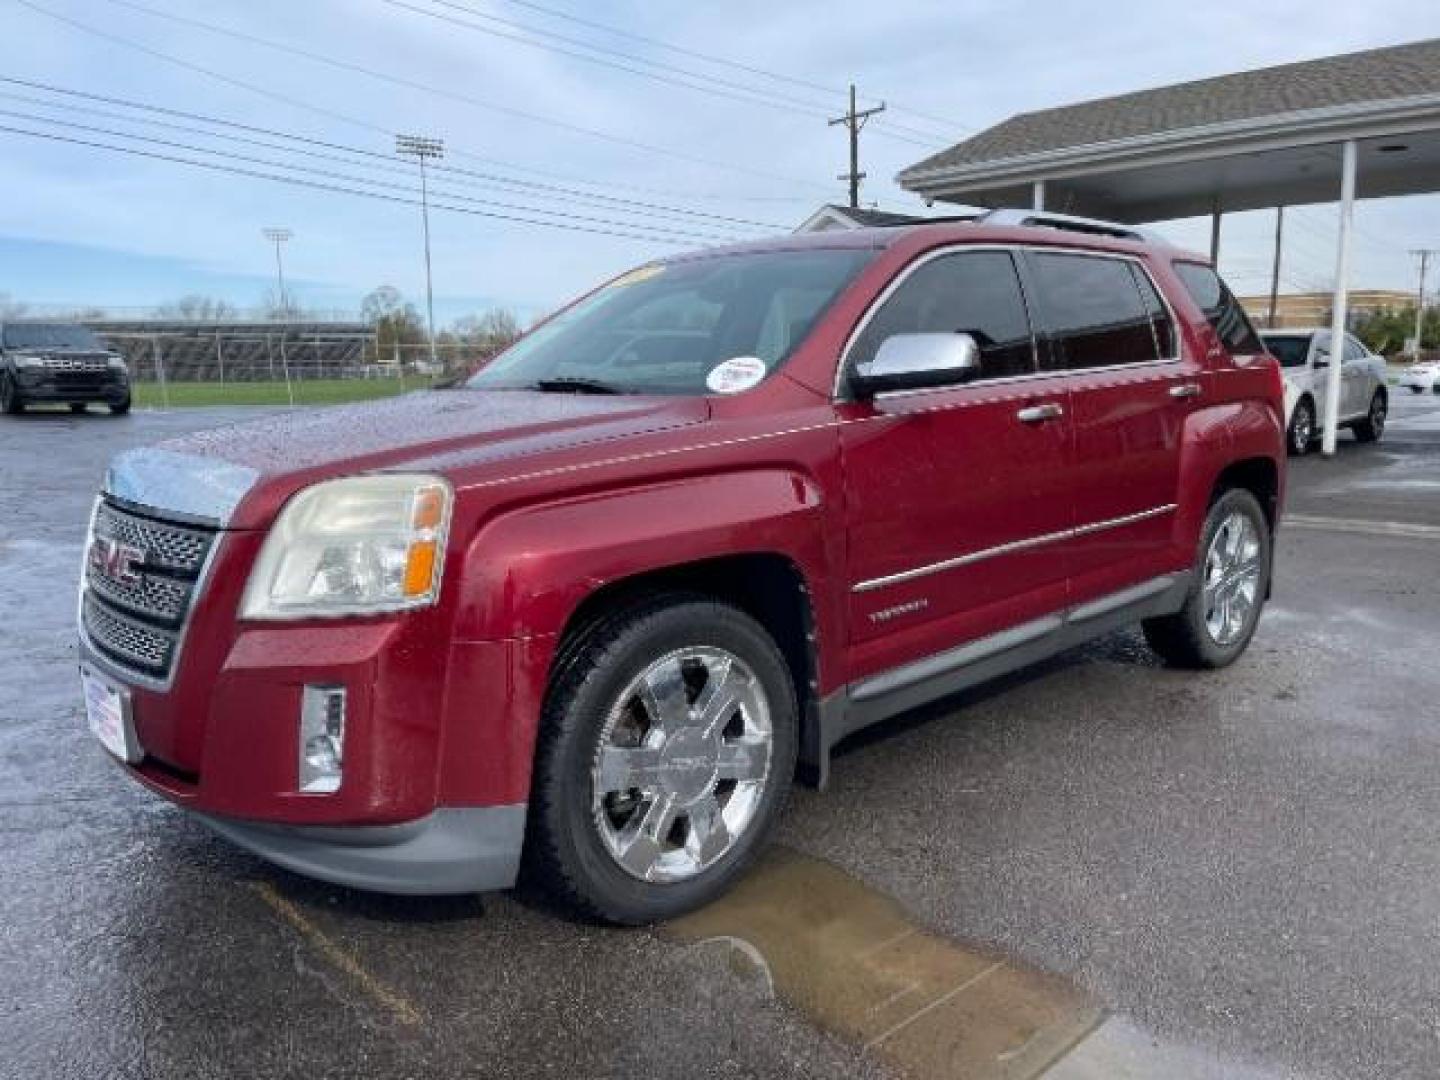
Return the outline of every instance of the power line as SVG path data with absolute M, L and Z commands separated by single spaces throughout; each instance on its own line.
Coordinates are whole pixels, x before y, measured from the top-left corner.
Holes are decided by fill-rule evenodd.
M 490 27 L 418 6 L 405 0 L 379 0 L 383 3 L 478 32 L 598 64 L 628 73 L 748 103 L 781 108 L 811 116 L 824 115 L 824 104 L 773 95 L 762 95 L 743 84 L 706 75 L 623 51 L 608 49 L 576 39 L 528 27 L 449 0 L 429 0 L 433 4 L 479 19 L 515 28 L 528 33 L 655 67 L 657 71 L 649 72 L 577 51 Z M 659 72 L 669 72 L 690 79 L 703 79 L 723 89 L 717 89 L 670 77 Z
M 836 96 L 844 96 L 845 90 L 806 79 L 762 68 L 709 53 L 691 49 L 656 38 L 621 29 L 612 25 L 588 19 L 529 0 L 505 0 L 510 4 L 531 10 L 553 18 L 654 46 L 709 63 Z M 943 126 L 950 130 L 974 130 L 973 127 L 957 124 L 951 119 L 937 116 L 891 101 L 889 107 Z
M 21 95 L 0 92 L 0 96 L 51 109 L 65 109 L 129 123 L 138 123 L 245 144 L 307 157 L 408 175 L 412 171 L 398 164 L 390 154 L 205 115 L 0 75 L 0 83 L 9 83 L 56 94 L 258 134 L 299 143 L 306 147 L 282 146 L 262 140 L 142 117 L 134 117 L 62 102 L 50 102 Z M 785 228 L 772 223 L 586 192 L 558 185 L 512 178 L 451 166 L 435 166 L 437 171 L 466 179 L 458 182 L 470 187 L 508 187 L 560 194 L 579 200 L 639 209 L 647 212 L 770 229 Z M 365 158 L 364 163 L 308 148 L 319 147 Z
M 769 180 L 822 188 L 820 184 L 777 175 L 728 162 L 718 161 L 669 149 L 487 101 L 454 91 L 383 72 L 358 64 L 175 13 L 161 11 L 126 0 L 106 0 L 111 3 L 167 20 L 309 60 L 313 62 L 477 107 L 600 139 L 618 145 L 710 167 L 745 173 Z M 13 0 L 32 11 L 98 37 L 115 42 L 241 88 L 293 104 L 295 99 L 178 58 L 128 38 L 102 30 L 47 8 L 31 0 Z M 355 118 L 308 104 L 303 106 L 354 123 Z M 359 121 L 364 126 L 390 135 L 394 133 L 372 123 Z
M 73 124 L 60 124 L 42 119 L 41 121 L 72 129 L 171 147 L 290 171 L 277 173 L 76 137 L 0 124 L 0 131 L 196 167 L 212 171 L 269 180 L 315 190 L 356 195 L 403 205 L 420 206 L 420 200 L 404 195 L 396 195 L 350 186 L 358 184 L 404 191 L 412 190 L 406 186 L 340 173 L 318 170 L 123 133 L 114 133 Z M 515 208 L 528 213 L 545 213 L 559 220 L 547 220 L 491 210 L 458 206 L 447 203 L 432 203 L 438 209 L 515 223 L 669 244 L 679 239 L 692 243 L 699 239 L 716 239 L 697 234 L 576 215 L 561 211 L 540 211 L 527 207 Z M 440 197 L 455 201 L 509 208 L 504 204 L 488 203 L 444 192 Z M 289 173 L 303 172 L 322 178 L 314 180 Z
M 31 9 L 88 34 L 134 50 L 212 79 L 275 101 L 368 131 L 383 134 L 387 139 L 393 134 L 388 128 L 362 118 L 327 108 L 236 78 L 118 35 L 111 34 L 57 13 L 41 10 L 31 3 Z M 677 193 L 669 190 L 632 184 L 601 183 L 562 175 L 549 170 L 508 162 L 462 149 L 454 149 L 454 154 L 465 159 L 573 184 L 577 183 L 593 187 L 607 187 L 668 197 Z M 700 192 L 685 192 L 683 197 L 715 200 L 775 203 L 786 202 L 811 202 L 810 197 Z M 46 89 L 45 84 L 26 84 Z M 65 93 L 81 92 L 56 90 Z
M 0 115 L 34 122 L 47 123 L 63 128 L 160 145 L 255 164 L 295 171 L 332 179 L 403 191 L 412 190 L 410 185 L 386 181 L 241 154 L 104 128 L 0 109 Z M 439 192 L 443 197 L 478 205 L 544 215 L 559 215 L 575 220 L 629 228 L 636 227 L 660 235 L 668 235 L 695 241 L 713 241 L 730 242 L 743 238 L 732 234 L 705 232 L 694 229 L 672 229 L 666 224 L 644 225 L 511 203 L 479 199 L 453 192 Z
M 596 64 L 634 75 L 748 104 L 778 109 L 810 117 L 825 117 L 829 109 L 822 103 L 763 93 L 743 84 L 618 50 L 613 50 L 578 39 L 541 30 L 487 13 L 453 0 L 427 0 L 432 4 L 479 19 L 518 29 L 523 32 L 654 67 L 657 71 L 648 71 L 574 50 L 483 25 L 442 12 L 418 6 L 408 0 L 379 0 L 390 6 L 474 31 Z M 909 144 L 927 147 L 938 146 L 938 136 L 901 124 L 894 124 L 882 134 Z M 692 80 L 703 80 L 714 85 L 703 85 Z M 661 72 L 671 72 L 684 78 L 678 78 Z

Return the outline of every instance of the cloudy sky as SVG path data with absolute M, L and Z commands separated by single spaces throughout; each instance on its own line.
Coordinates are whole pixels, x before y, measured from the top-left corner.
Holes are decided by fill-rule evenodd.
M 273 253 L 260 234 L 269 224 L 293 228 L 285 270 L 307 307 L 353 311 L 370 288 L 390 283 L 417 300 L 425 288 L 414 171 L 390 157 L 395 131 L 444 137 L 447 171 L 435 175 L 434 266 L 439 320 L 498 303 L 532 317 L 605 275 L 665 252 L 791 228 L 821 202 L 844 200 L 845 138 L 825 122 L 849 80 L 892 106 L 863 135 L 864 201 L 894 210 L 920 208 L 891 178 L 901 168 L 1013 113 L 1254 67 L 1440 35 L 1440 6 L 1432 0 L 1370 0 L 1366 3 L 1114 0 L 1104 4 L 816 0 L 733 0 L 709 4 L 559 0 L 0 0 L 0 285 L 13 302 L 139 309 L 197 291 L 252 306 L 273 282 Z M 1413 246 L 1440 246 L 1440 195 L 1360 204 L 1354 286 L 1414 287 Z M 1323 288 L 1333 267 L 1334 206 L 1314 206 L 1291 213 L 1283 288 Z M 1269 214 L 1228 218 L 1221 268 L 1240 291 L 1264 291 L 1269 267 Z M 1173 222 L 1165 231 L 1197 249 L 1207 245 L 1206 222 Z M 80 143 L 139 149 L 162 158 L 135 156 Z M 241 176 L 168 158 L 245 170 Z

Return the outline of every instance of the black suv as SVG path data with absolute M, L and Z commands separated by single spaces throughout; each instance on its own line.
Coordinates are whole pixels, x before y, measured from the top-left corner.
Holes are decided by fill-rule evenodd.
M 104 403 L 114 414 L 128 413 L 131 403 L 129 372 L 122 356 L 104 345 L 88 328 L 76 324 L 24 321 L 10 321 L 0 325 L 0 413 L 19 414 L 30 404 L 67 403 L 73 412 L 83 412 L 89 403 Z

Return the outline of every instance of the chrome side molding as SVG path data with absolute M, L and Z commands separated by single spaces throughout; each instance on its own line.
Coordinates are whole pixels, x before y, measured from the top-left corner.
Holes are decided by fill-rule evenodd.
M 877 578 L 862 581 L 852 586 L 852 592 L 860 593 L 897 584 L 1004 555 L 1113 528 L 1122 527 L 1174 512 L 1178 504 L 1166 504 L 1135 513 L 1010 542 Z

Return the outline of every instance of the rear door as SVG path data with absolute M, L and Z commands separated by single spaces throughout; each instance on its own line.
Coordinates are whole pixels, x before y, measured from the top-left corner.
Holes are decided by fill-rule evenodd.
M 1365 346 L 1354 337 L 1347 334 L 1345 339 L 1344 358 L 1342 376 L 1342 417 L 1349 418 L 1362 415 L 1367 411 L 1376 380 L 1373 360 Z
M 1180 441 L 1186 417 L 1203 398 L 1202 368 L 1194 359 L 1181 355 L 1175 320 L 1141 260 L 1129 256 L 1055 249 L 1031 251 L 1028 256 L 1035 284 L 1036 302 L 1049 347 L 1041 363 L 1065 377 L 1072 409 L 1074 449 L 1073 481 L 1069 490 L 1074 536 L 1066 545 L 1073 603 L 1084 603 L 1174 569 L 1173 517 L 1179 480 Z
M 1037 372 L 1036 348 L 1015 255 L 1007 249 L 961 247 L 924 255 L 902 272 L 862 323 L 844 358 L 845 370 L 872 357 L 888 335 L 917 332 L 967 332 L 980 344 L 981 372 L 963 385 L 880 394 L 870 400 L 838 402 L 846 494 L 851 678 L 860 678 L 1064 608 L 1066 572 L 1058 550 L 1068 527 L 1070 426 L 1064 374 Z

